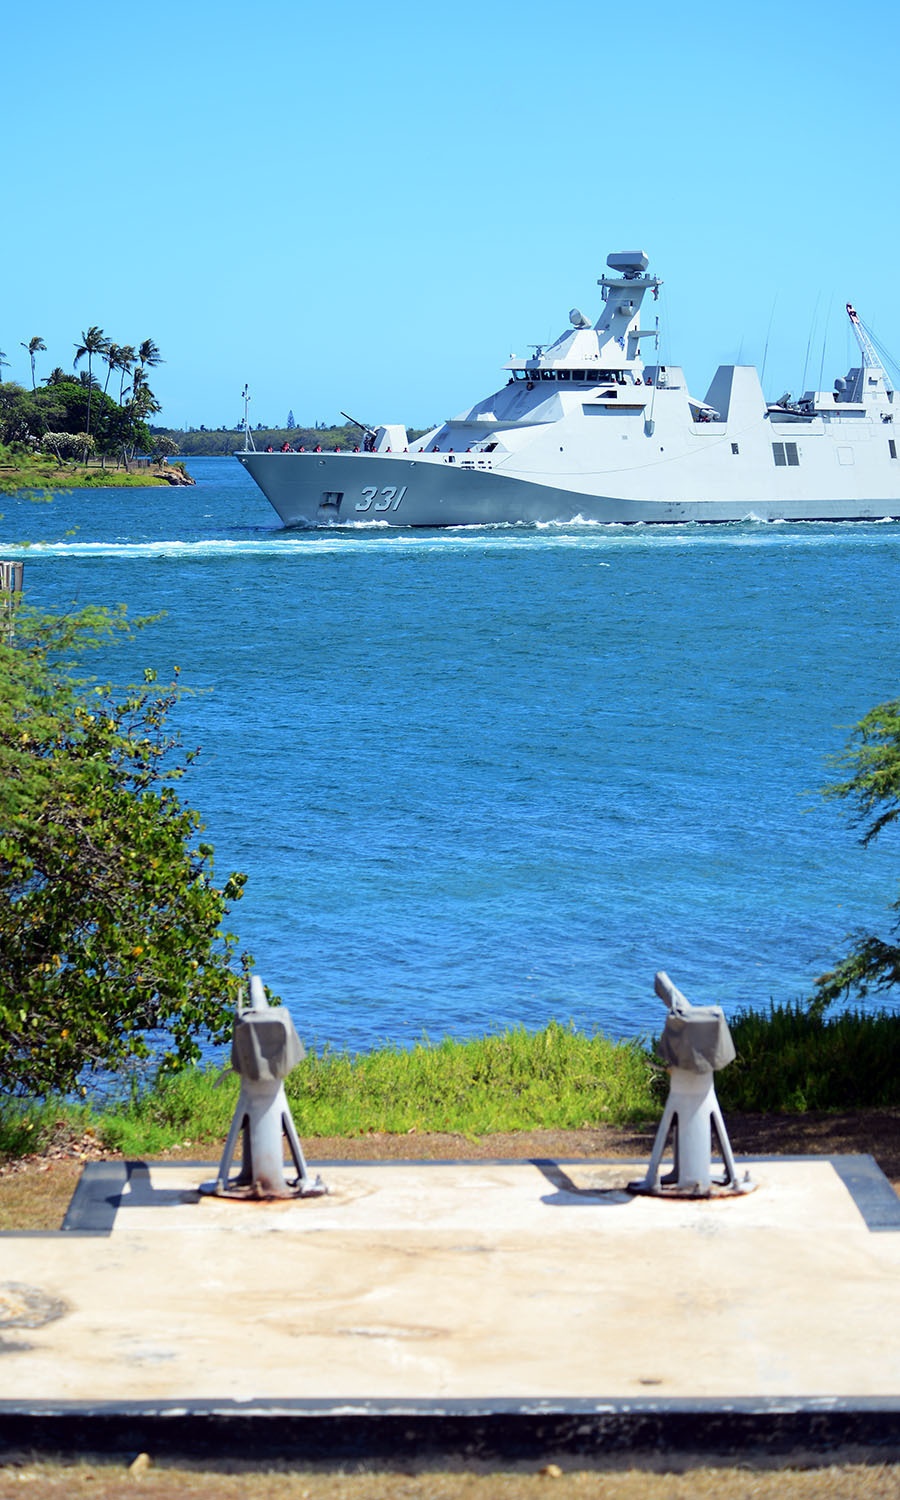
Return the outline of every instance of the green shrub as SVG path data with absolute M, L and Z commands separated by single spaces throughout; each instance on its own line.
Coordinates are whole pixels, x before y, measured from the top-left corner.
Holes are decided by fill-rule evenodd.
M 873 1012 L 849 1010 L 827 1017 L 812 1013 L 799 1004 L 771 1005 L 767 1012 L 742 1011 L 730 1023 L 738 1058 L 717 1077 L 717 1092 L 723 1110 L 790 1112 L 841 1110 L 900 1105 L 900 1016 L 887 1011 Z

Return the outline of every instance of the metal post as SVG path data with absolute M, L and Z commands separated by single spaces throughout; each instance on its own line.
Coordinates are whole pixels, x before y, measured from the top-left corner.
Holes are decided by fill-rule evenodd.
M 0 561 L 0 602 L 7 641 L 11 643 L 13 639 L 13 622 L 15 609 L 23 594 L 24 563 L 20 561 Z

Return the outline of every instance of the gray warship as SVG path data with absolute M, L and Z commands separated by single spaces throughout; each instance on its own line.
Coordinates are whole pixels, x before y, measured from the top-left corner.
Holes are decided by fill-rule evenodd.
M 596 323 L 573 308 L 565 331 L 549 346 L 506 364 L 507 380 L 496 392 L 412 442 L 401 424 L 359 425 L 360 447 L 354 452 L 256 452 L 245 422 L 245 449 L 235 455 L 269 500 L 285 526 L 313 528 L 379 524 L 399 528 L 586 522 L 618 524 L 762 521 L 852 521 L 900 517 L 900 476 L 895 419 L 899 403 L 871 336 L 850 304 L 846 311 L 860 351 L 859 363 L 827 389 L 767 402 L 754 366 L 719 365 L 703 400 L 691 396 L 681 367 L 643 361 L 642 349 L 658 343 L 658 328 L 641 326 L 641 308 L 649 292 L 656 300 L 662 281 L 648 274 L 648 256 L 643 251 L 609 254 L 600 285 L 603 307 Z

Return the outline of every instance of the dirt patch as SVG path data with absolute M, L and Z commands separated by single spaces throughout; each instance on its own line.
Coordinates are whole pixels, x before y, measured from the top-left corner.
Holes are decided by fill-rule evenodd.
M 540 1500 L 721 1500 L 863 1500 L 900 1500 L 900 1467 L 854 1452 L 848 1455 L 803 1453 L 771 1462 L 746 1461 L 736 1466 L 688 1455 L 676 1461 L 657 1454 L 610 1459 L 591 1466 L 559 1456 L 526 1466 L 490 1469 L 448 1465 L 440 1468 L 389 1470 L 361 1465 L 327 1471 L 276 1464 L 263 1468 L 226 1462 L 219 1465 L 154 1463 L 151 1454 L 115 1461 L 102 1458 L 35 1462 L 31 1455 L 10 1456 L 0 1468 L 0 1500 L 31 1494 L 44 1500 L 84 1495 L 96 1500 L 111 1500 L 136 1491 L 153 1500 L 213 1500 L 389 1500 Z

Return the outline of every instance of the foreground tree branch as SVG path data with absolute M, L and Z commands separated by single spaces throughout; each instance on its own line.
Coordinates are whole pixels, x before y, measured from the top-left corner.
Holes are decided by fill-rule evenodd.
M 824 789 L 824 797 L 845 799 L 850 805 L 850 823 L 860 829 L 860 842 L 866 847 L 900 816 L 900 700 L 892 700 L 875 707 L 856 725 L 845 753 L 835 763 L 849 774 Z M 900 943 L 861 932 L 854 934 L 849 954 L 832 970 L 817 979 L 810 1007 L 815 1012 L 822 1012 L 834 1002 L 853 993 L 861 998 L 871 991 L 884 991 L 900 985 Z M 891 930 L 900 939 L 900 918 Z M 889 909 L 900 914 L 900 898 Z
M 200 814 L 181 803 L 175 787 L 190 761 L 166 726 L 179 692 L 177 678 L 161 690 L 149 671 L 142 686 L 121 694 L 75 675 L 85 652 L 129 628 L 123 615 L 91 610 L 66 619 L 17 608 L 12 638 L 0 639 L 0 1077 L 7 1092 L 40 1096 L 82 1088 L 86 1072 L 119 1068 L 156 1052 L 163 1067 L 175 1068 L 199 1057 L 201 1039 L 223 1040 L 230 1028 L 240 975 L 232 968 L 236 939 L 222 928 L 231 903 L 240 897 L 246 877 L 232 873 L 220 887 L 214 882 L 212 846 L 200 840 Z

